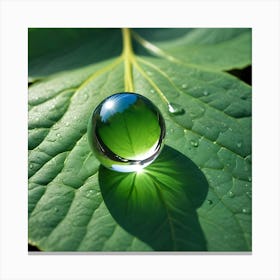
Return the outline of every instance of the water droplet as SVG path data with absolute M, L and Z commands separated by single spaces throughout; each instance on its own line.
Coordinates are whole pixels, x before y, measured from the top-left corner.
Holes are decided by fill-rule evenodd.
M 33 164 L 30 164 L 29 167 L 31 169 L 33 169 Z
M 187 84 L 182 84 L 182 88 L 185 88 L 183 89 L 187 88 Z
M 239 143 L 238 141 L 237 146 L 239 149 L 242 145 L 242 143 L 240 142 Z
M 205 90 L 204 92 L 203 90 L 203 95 L 206 96 L 210 95 L 209 94 L 209 92 Z
M 187 133 L 187 129 L 184 129 L 184 133 Z
M 244 213 L 248 213 L 248 210 L 245 208 L 243 208 L 242 211 Z
M 85 93 L 82 98 L 84 102 L 85 101 L 89 98 L 87 97 L 89 97 L 87 93 Z
M 178 115 L 184 114 L 185 110 L 179 105 L 174 103 L 169 103 L 168 106 L 168 110 L 171 114 Z
M 236 195 L 231 191 L 228 192 L 229 197 L 234 197 Z
M 150 90 L 151 93 L 155 93 L 155 90 L 153 89 Z
M 93 190 L 89 190 L 86 195 L 87 198 L 91 197 L 93 193 Z
M 150 100 L 143 96 L 135 93 L 117 93 L 105 99 L 97 106 L 92 115 L 90 120 L 91 124 L 88 128 L 88 139 L 91 144 L 91 147 L 97 159 L 106 167 L 115 171 L 122 172 L 135 172 L 142 169 L 154 161 L 159 154 L 163 145 L 163 140 L 165 136 L 165 125 L 164 120 L 159 110 Z M 130 119 L 130 122 L 124 124 L 123 119 Z M 131 144 L 130 147 L 126 145 L 128 137 Z M 138 137 L 141 132 L 141 138 Z M 147 122 L 150 125 L 147 127 Z M 137 113 L 134 120 L 135 113 Z
M 194 140 L 191 140 L 190 142 L 193 147 L 198 147 L 199 145 L 198 141 Z
M 248 177 L 248 181 L 251 182 L 252 180 L 252 178 L 250 177 Z
M 213 203 L 213 201 L 211 200 L 207 200 L 207 203 L 210 205 L 214 204 Z
M 61 138 L 61 134 L 59 133 L 58 133 L 55 135 L 59 138 Z
M 67 128 L 69 126 L 69 122 L 66 122 L 65 125 Z
M 245 187 L 248 187 L 248 185 L 249 184 L 245 183 Z

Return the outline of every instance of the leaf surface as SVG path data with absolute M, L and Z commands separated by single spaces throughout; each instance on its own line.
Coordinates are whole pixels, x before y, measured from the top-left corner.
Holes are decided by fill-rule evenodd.
M 56 32 L 52 29 L 36 29 L 29 32 L 29 65 L 30 81 L 35 81 L 29 88 L 29 163 L 28 167 L 29 181 L 29 242 L 46 251 L 144 251 L 148 250 L 205 251 L 251 251 L 251 87 L 234 77 L 221 71 L 244 67 L 250 64 L 251 31 L 246 29 L 162 29 L 150 30 L 134 29 L 129 39 L 133 41 L 133 49 L 127 48 L 127 43 L 122 44 L 122 32 L 117 29 L 61 29 Z M 105 98 L 114 93 L 126 91 L 128 87 L 150 99 L 161 111 L 166 123 L 166 147 L 158 159 L 140 174 L 119 174 L 102 168 L 91 152 L 86 137 L 88 119 L 96 106 Z M 179 114 L 170 114 L 168 107 L 171 103 Z M 47 45 L 45 34 L 51 34 Z

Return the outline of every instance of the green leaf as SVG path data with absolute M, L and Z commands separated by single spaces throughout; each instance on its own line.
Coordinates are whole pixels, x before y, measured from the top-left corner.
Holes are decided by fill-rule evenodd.
M 134 29 L 132 33 L 115 29 L 31 29 L 29 33 L 29 71 L 32 84 L 29 88 L 29 167 L 29 242 L 46 251 L 143 251 L 148 250 L 207 251 L 251 251 L 251 87 L 238 79 L 222 71 L 245 67 L 251 63 L 251 29 Z M 122 91 L 134 91 L 147 97 L 160 108 L 166 123 L 166 145 L 158 159 L 139 174 L 132 173 L 126 174 L 114 172 L 101 167 L 91 151 L 86 138 L 88 120 L 94 109 L 106 96 Z

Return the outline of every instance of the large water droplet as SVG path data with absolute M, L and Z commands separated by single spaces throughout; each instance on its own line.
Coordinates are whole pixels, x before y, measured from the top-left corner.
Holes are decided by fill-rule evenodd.
M 185 110 L 179 105 L 174 103 L 169 103 L 168 106 L 168 110 L 171 114 L 178 115 L 184 114 Z
M 157 107 L 148 99 L 141 95 L 134 93 L 117 93 L 103 100 L 95 109 L 88 123 L 88 136 L 89 142 L 94 153 L 101 164 L 110 169 L 121 172 L 133 172 L 138 171 L 153 162 L 160 152 L 163 145 L 163 140 L 165 136 L 165 125 L 163 117 Z

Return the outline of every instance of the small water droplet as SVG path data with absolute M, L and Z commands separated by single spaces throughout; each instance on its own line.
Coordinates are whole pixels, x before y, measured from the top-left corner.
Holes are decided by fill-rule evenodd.
M 252 178 L 250 177 L 248 177 L 248 181 L 251 182 L 252 180 Z
M 231 191 L 228 192 L 229 196 L 230 197 L 234 197 L 236 195 Z
M 69 126 L 69 122 L 66 122 L 65 125 L 67 128 Z
M 209 92 L 205 90 L 203 93 L 204 96 L 208 96 L 209 94 Z
M 193 147 L 198 147 L 199 145 L 198 141 L 194 140 L 191 140 L 190 142 Z
M 187 133 L 187 129 L 184 129 L 184 133 Z
M 153 89 L 151 89 L 150 92 L 153 93 L 156 91 Z
M 243 208 L 242 211 L 243 213 L 247 213 L 249 211 L 245 208 Z
M 182 88 L 185 88 L 183 89 L 187 88 L 187 85 L 186 84 L 182 84 Z
M 184 114 L 185 110 L 181 107 L 180 106 L 180 105 L 173 103 L 169 103 L 168 106 L 168 110 L 171 114 L 178 115 Z
M 58 133 L 55 135 L 59 138 L 61 138 L 61 134 L 59 133 Z
M 213 201 L 211 200 L 207 200 L 207 203 L 210 205 L 214 204 L 213 203 Z
M 31 169 L 33 169 L 33 164 L 30 164 L 29 167 Z
M 58 212 L 59 210 L 56 206 L 54 209 L 55 212 Z
M 94 190 L 89 190 L 86 195 L 87 199 L 88 198 L 92 195 L 93 191 Z
M 88 98 L 89 97 L 87 93 L 86 92 L 83 96 L 83 101 L 86 101 Z
M 238 141 L 237 146 L 239 149 L 242 145 L 242 143 L 240 142 L 239 143 Z

